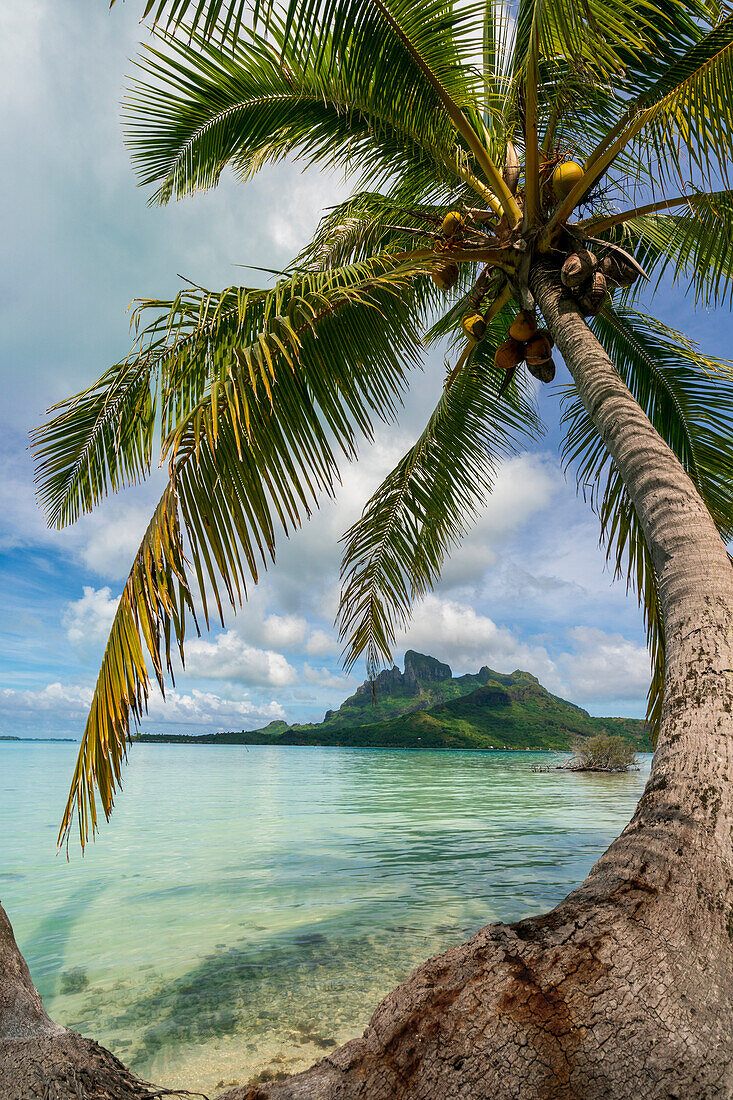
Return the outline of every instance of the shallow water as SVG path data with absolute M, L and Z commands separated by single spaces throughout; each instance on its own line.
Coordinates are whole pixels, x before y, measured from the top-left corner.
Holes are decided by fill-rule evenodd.
M 530 766 L 559 759 L 549 753 L 490 753 L 165 745 L 134 745 L 113 820 L 82 859 L 72 844 L 69 861 L 55 855 L 56 831 L 78 745 L 0 743 L 0 894 L 46 1006 L 54 1018 L 99 1040 L 149 1080 L 206 1092 L 259 1075 L 296 1071 L 363 1029 L 376 1003 L 421 960 L 465 939 L 491 920 L 513 920 L 555 905 L 579 881 L 630 817 L 648 774 L 651 757 L 643 757 L 641 771 L 624 775 L 533 773 Z

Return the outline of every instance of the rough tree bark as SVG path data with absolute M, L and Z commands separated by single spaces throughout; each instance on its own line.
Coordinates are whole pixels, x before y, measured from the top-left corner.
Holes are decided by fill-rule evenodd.
M 710 516 L 680 464 L 650 424 L 571 302 L 563 300 L 556 272 L 536 268 L 531 285 L 545 319 L 635 503 L 657 571 L 666 629 L 667 659 L 663 723 L 650 778 L 631 823 L 594 866 L 585 882 L 550 913 L 510 925 L 490 924 L 467 943 L 423 964 L 377 1008 L 364 1034 L 294 1078 L 257 1088 L 229 1090 L 220 1100 L 606 1100 L 731 1100 L 733 1096 L 733 690 L 733 569 Z M 34 1044 L 62 1042 L 31 999 L 30 1018 Z

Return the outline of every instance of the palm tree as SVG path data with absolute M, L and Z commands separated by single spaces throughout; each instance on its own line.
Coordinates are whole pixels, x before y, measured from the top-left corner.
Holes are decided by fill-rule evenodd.
M 92 386 L 60 407 L 34 437 L 40 496 L 50 524 L 62 526 L 149 471 L 159 432 L 170 478 L 133 562 L 107 645 L 62 826 L 65 836 L 76 812 L 82 845 L 97 826 L 97 797 L 109 817 L 131 725 L 144 714 L 152 671 L 162 690 L 174 647 L 182 648 L 198 590 L 205 618 L 239 602 L 274 557 L 276 537 L 300 525 L 377 420 L 393 417 L 408 371 L 432 342 L 447 344 L 450 364 L 441 398 L 422 435 L 380 486 L 346 536 L 340 620 L 347 667 L 364 654 L 371 672 L 389 657 L 393 639 L 490 492 L 496 463 L 541 430 L 539 382 L 551 379 L 554 342 L 573 377 L 564 394 L 564 455 L 599 515 L 602 544 L 641 602 L 654 662 L 648 716 L 658 742 L 651 776 L 632 821 L 575 891 L 551 913 L 513 925 L 491 924 L 466 944 L 424 965 L 380 1005 L 364 1035 L 301 1076 L 257 1095 L 279 1097 L 729 1097 L 733 1072 L 733 793 L 733 574 L 724 542 L 733 536 L 733 371 L 643 310 L 639 296 L 670 274 L 705 306 L 725 304 L 733 287 L 733 195 L 726 182 L 733 151 L 733 15 L 705 0 L 539 0 L 454 6 L 447 0 L 260 0 L 248 15 L 243 3 L 149 2 L 159 29 L 127 102 L 129 143 L 141 180 L 161 203 L 216 184 L 227 164 L 243 180 L 284 157 L 345 171 L 356 181 L 352 196 L 324 216 L 312 241 L 270 288 L 185 289 L 173 302 L 142 301 L 136 346 Z

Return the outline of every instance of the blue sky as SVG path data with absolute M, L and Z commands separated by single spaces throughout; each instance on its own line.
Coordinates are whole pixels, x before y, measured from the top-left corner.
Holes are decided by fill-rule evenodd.
M 119 105 L 143 29 L 137 23 L 143 0 L 108 9 L 103 0 L 0 0 L 0 77 L 5 168 L 1 178 L 4 256 L 0 297 L 3 383 L 0 506 L 0 562 L 4 581 L 0 633 L 0 734 L 79 737 L 115 603 L 154 501 L 161 476 L 104 504 L 97 513 L 64 532 L 48 531 L 35 504 L 27 432 L 43 419 L 45 407 L 90 383 L 128 350 L 129 303 L 137 296 L 172 296 L 180 286 L 179 273 L 214 289 L 253 277 L 236 265 L 284 266 L 315 225 L 322 208 L 348 193 L 344 181 L 288 164 L 268 169 L 245 187 L 227 178 L 217 190 L 165 208 L 149 208 L 134 178 L 123 143 Z M 559 390 L 569 377 L 561 365 L 556 382 L 539 395 L 549 434 L 530 452 L 505 463 L 487 511 L 449 562 L 437 591 L 417 607 L 411 629 L 398 641 L 396 659 L 409 647 L 433 654 L 461 673 L 487 664 L 503 672 L 526 668 L 552 690 L 599 714 L 643 715 L 649 668 L 639 611 L 622 583 L 613 584 L 597 545 L 597 523 L 563 474 L 557 453 Z M 175 731 L 254 728 L 274 718 L 315 720 L 353 691 L 365 670 L 343 676 L 333 622 L 338 600 L 338 538 L 423 424 L 440 391 L 443 362 L 434 356 L 417 377 L 398 428 L 384 429 L 343 477 L 343 492 L 279 550 L 277 565 L 226 629 L 190 642 L 187 666 L 165 704 L 154 695 L 145 729 Z M 658 315 L 725 355 L 731 326 L 727 312 L 710 319 L 668 287 L 654 303 Z

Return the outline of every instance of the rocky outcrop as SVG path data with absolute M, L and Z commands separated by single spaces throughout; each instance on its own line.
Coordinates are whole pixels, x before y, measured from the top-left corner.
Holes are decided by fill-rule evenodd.
M 452 679 L 452 671 L 450 667 L 433 657 L 421 654 L 409 649 L 405 654 L 405 670 L 403 679 L 406 686 L 416 691 L 420 690 L 421 685 L 443 681 Z
M 402 674 L 397 666 L 384 670 L 373 680 L 367 680 L 358 688 L 356 694 L 361 696 L 373 693 L 377 695 L 391 695 L 397 691 L 418 694 L 420 693 L 424 685 L 443 682 L 452 679 L 452 671 L 450 667 L 433 657 L 409 650 L 405 653 L 404 672 Z
M 404 677 L 396 665 L 390 669 L 386 669 L 380 672 L 374 681 L 366 680 L 357 690 L 356 695 L 371 695 L 373 692 L 380 695 L 386 695 L 393 694 L 395 690 L 403 687 L 404 681 Z

